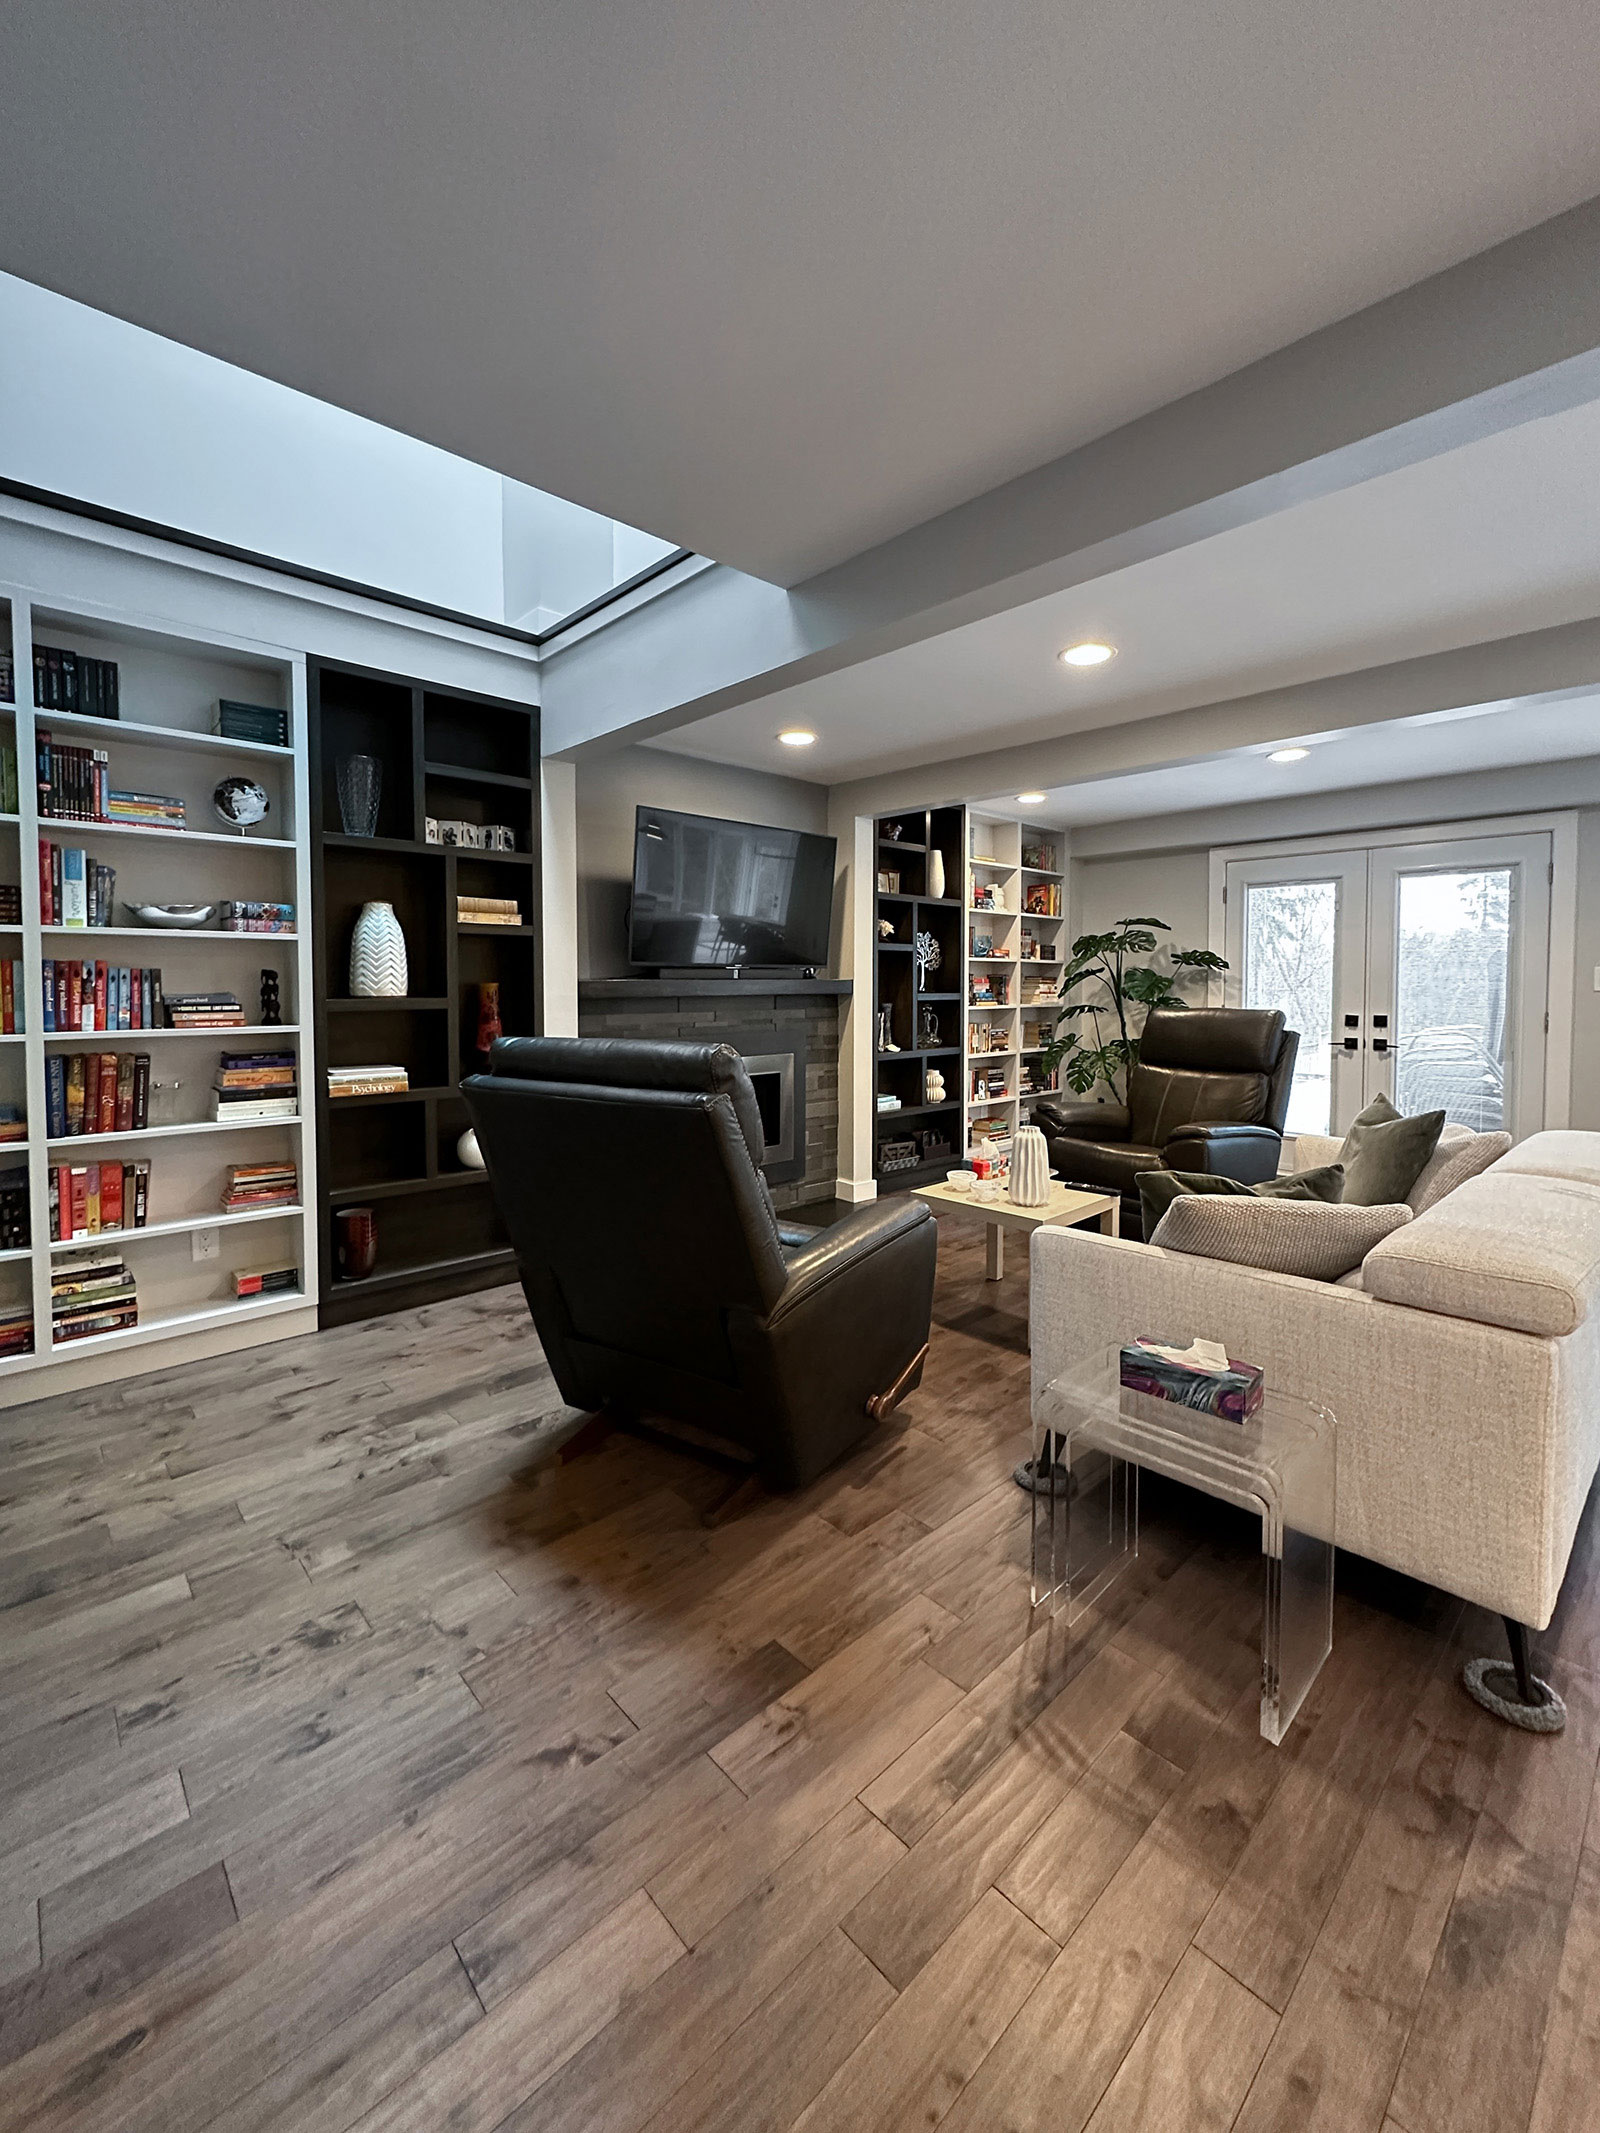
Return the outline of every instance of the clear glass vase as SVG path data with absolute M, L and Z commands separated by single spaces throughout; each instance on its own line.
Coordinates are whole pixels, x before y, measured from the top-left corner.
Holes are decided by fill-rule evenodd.
M 382 765 L 380 759 L 364 754 L 355 754 L 339 759 L 337 766 L 337 787 L 341 819 L 345 834 L 370 838 L 376 834 L 382 783 Z

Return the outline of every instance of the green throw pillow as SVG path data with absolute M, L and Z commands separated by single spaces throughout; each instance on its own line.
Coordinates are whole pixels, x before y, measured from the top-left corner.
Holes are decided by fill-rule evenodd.
M 1144 1238 L 1148 1241 L 1173 1200 L 1183 1194 L 1213 1194 L 1337 1202 L 1343 1197 L 1344 1171 L 1341 1164 L 1335 1163 L 1251 1185 L 1218 1175 L 1152 1169 L 1138 1174 Z
M 1345 1169 L 1345 1203 L 1372 1206 L 1404 1202 L 1435 1152 L 1447 1115 L 1443 1110 L 1403 1117 L 1386 1097 L 1380 1095 L 1356 1118 L 1345 1138 L 1340 1157 Z

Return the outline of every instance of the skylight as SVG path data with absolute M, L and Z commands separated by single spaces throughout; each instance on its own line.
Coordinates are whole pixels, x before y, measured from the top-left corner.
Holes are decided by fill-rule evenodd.
M 16 278 L 0 273 L 0 476 L 18 484 L 434 607 L 542 634 L 677 551 L 671 544 L 420 441 Z

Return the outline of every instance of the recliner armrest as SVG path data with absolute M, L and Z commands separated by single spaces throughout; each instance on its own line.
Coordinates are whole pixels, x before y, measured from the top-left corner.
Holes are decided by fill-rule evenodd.
M 923 1201 L 900 1197 L 870 1203 L 824 1230 L 788 1260 L 788 1280 L 765 1322 L 774 1328 L 837 1277 L 871 1257 L 875 1253 L 933 1221 L 932 1209 Z
M 1261 1183 L 1276 1175 L 1282 1148 L 1282 1136 L 1273 1128 L 1255 1123 L 1191 1123 L 1175 1131 L 1162 1148 L 1163 1158 L 1169 1169 L 1225 1177 L 1244 1183 Z
M 1032 1106 L 1032 1118 L 1048 1133 L 1090 1141 L 1127 1141 L 1131 1133 L 1130 1113 L 1125 1105 L 1087 1102 L 1067 1103 L 1048 1098 L 1036 1100 Z

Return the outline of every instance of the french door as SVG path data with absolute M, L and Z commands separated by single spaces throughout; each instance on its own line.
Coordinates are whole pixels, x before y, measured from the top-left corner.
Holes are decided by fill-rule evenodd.
M 1226 998 L 1232 1004 L 1282 1008 L 1301 1038 L 1287 1130 L 1340 1136 L 1360 1110 L 1381 1092 L 1404 1114 L 1443 1108 L 1452 1122 L 1525 1136 L 1543 1123 L 1550 916 L 1551 836 L 1541 832 L 1461 838 L 1430 843 L 1396 841 L 1268 859 L 1228 861 L 1225 871 Z

